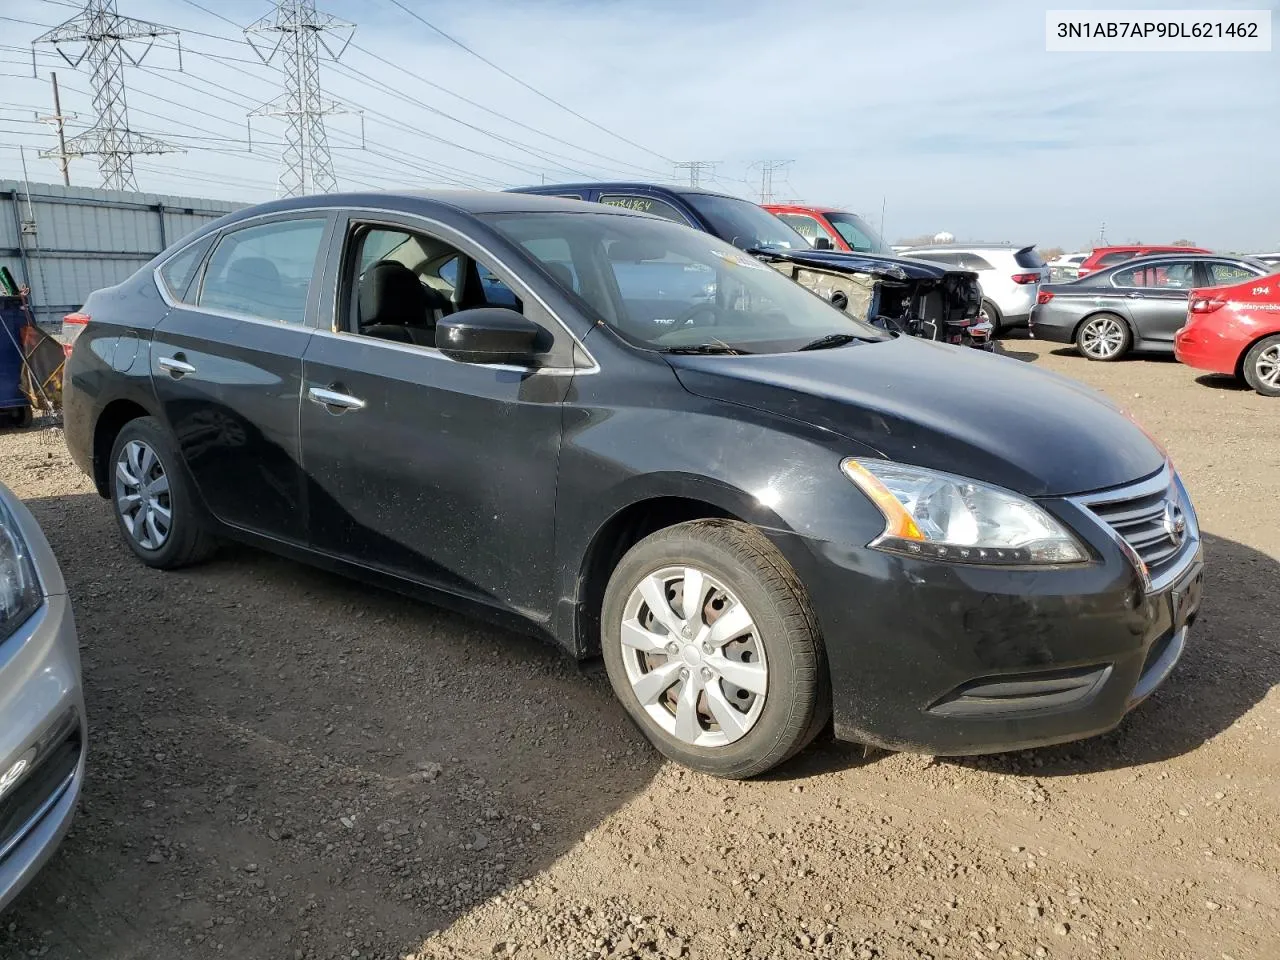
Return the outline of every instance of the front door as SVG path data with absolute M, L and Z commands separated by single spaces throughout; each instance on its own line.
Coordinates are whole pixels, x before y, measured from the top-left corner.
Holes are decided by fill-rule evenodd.
M 557 468 L 561 437 L 561 405 L 573 373 L 454 362 L 434 347 L 434 323 L 452 312 L 483 306 L 512 306 L 551 329 L 555 321 L 526 297 L 512 277 L 494 264 L 484 264 L 477 248 L 442 225 L 389 217 L 375 221 L 351 220 L 331 260 L 339 280 L 328 324 L 323 321 L 304 354 L 304 398 L 300 420 L 312 544 L 319 551 L 544 621 L 553 609 L 553 540 Z
M 153 332 L 152 378 L 162 410 L 204 503 L 219 520 L 247 531 L 295 542 L 305 541 L 305 513 L 299 461 L 298 412 L 302 381 L 302 357 L 312 331 L 305 325 L 316 266 L 320 263 L 329 217 L 296 215 L 239 226 L 220 234 L 199 275 L 179 289 L 166 289 L 175 305 Z
M 1113 274 L 1113 283 L 1121 288 L 1125 306 L 1139 337 L 1144 341 L 1172 343 L 1175 332 L 1185 324 L 1189 291 L 1198 284 L 1195 260 L 1181 261 L 1171 260 L 1137 264 Z

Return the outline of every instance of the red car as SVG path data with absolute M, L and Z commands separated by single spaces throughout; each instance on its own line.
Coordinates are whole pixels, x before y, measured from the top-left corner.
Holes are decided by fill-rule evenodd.
M 1175 334 L 1175 354 L 1180 362 L 1196 368 L 1243 377 L 1254 390 L 1265 396 L 1280 396 L 1280 273 L 1248 280 L 1232 286 L 1193 289 L 1189 295 L 1187 323 Z
M 893 251 L 867 222 L 855 214 L 830 208 L 791 204 L 765 204 L 764 208 L 778 217 L 799 233 L 814 246 L 818 246 L 816 240 L 826 237 L 832 249 L 848 252 L 893 256 Z
M 1168 245 L 1140 245 L 1106 246 L 1093 248 L 1091 255 L 1078 266 L 1078 277 L 1082 277 L 1094 271 L 1137 257 L 1168 253 L 1211 253 L 1212 251 L 1202 248 Z

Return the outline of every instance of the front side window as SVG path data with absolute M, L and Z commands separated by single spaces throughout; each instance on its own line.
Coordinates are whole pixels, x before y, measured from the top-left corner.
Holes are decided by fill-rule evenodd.
M 1253 277 L 1255 273 L 1237 264 L 1219 261 L 1209 263 L 1209 270 L 1212 285 L 1231 285 L 1242 282 Z
M 854 214 L 841 211 L 831 211 L 826 214 L 827 219 L 833 226 L 853 251 L 881 255 L 892 255 L 892 250 L 879 234 L 866 221 Z
M 263 319 L 296 324 L 304 323 L 309 287 L 314 273 L 326 222 L 322 217 L 278 221 L 231 231 L 222 236 L 208 263 L 197 304 L 210 310 L 221 310 Z
M 645 218 L 603 214 L 546 214 L 490 214 L 481 218 L 554 277 L 569 294 L 576 295 L 585 313 L 606 323 L 632 344 L 656 350 L 755 353 L 790 351 L 835 333 L 859 340 L 885 340 L 882 331 L 834 307 L 760 260 L 711 236 Z M 574 278 L 572 287 L 564 282 L 566 275 Z
M 344 273 L 346 279 L 340 300 L 346 310 L 339 329 L 379 339 L 425 347 L 435 347 L 436 326 L 442 318 L 465 309 L 501 306 L 523 311 L 523 303 L 499 276 L 451 243 L 420 231 L 373 224 L 354 224 L 348 237 Z
M 605 194 L 600 196 L 598 202 L 606 205 L 620 207 L 657 216 L 681 224 L 688 225 L 688 220 L 681 212 L 668 202 L 654 197 L 640 195 L 620 194 Z
M 166 261 L 159 271 L 162 282 L 172 299 L 181 302 L 188 302 L 188 293 L 195 294 L 191 289 L 193 281 L 205 256 L 213 242 L 215 236 L 211 234 L 187 247 Z

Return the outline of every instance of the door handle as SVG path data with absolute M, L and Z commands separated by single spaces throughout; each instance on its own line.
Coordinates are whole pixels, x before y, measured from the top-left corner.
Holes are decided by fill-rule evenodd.
M 1146 297 L 1145 293 L 1134 291 L 1126 294 L 1126 297 L 1132 299 L 1142 299 Z
M 327 408 L 332 412 L 336 410 L 359 410 L 365 406 L 365 402 L 359 398 L 335 391 L 331 389 L 311 386 L 308 390 L 308 399 Z
M 172 357 L 162 357 L 158 359 L 157 364 L 161 369 L 166 371 L 176 380 L 188 374 L 196 373 L 196 367 L 179 358 L 183 355 L 179 354 Z

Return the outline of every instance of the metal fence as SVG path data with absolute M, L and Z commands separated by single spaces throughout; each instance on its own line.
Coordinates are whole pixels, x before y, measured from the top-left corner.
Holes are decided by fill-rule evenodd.
M 7 266 L 17 281 L 30 289 L 29 303 L 39 324 L 58 325 L 63 315 L 80 307 L 91 291 L 120 282 L 166 247 L 203 224 L 244 206 L 236 203 L 198 198 L 0 180 L 0 265 Z

